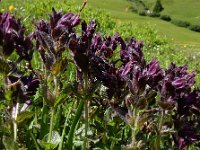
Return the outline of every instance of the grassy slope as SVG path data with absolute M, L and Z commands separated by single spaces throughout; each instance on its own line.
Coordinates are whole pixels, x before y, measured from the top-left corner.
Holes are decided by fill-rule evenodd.
M 161 13 L 170 15 L 173 17 L 171 18 L 176 18 L 178 19 L 187 21 L 193 23 L 200 24 L 200 0 L 163 0 L 163 4 L 165 9 L 163 9 L 165 10 Z
M 103 0 L 99 1 L 95 0 L 88 0 L 88 5 L 94 8 L 100 8 L 110 13 L 111 16 L 116 19 L 119 23 L 122 22 L 131 22 L 134 24 L 140 24 L 149 23 L 155 26 L 160 34 L 174 40 L 174 44 L 179 44 L 184 46 L 187 45 L 191 45 L 195 48 L 195 52 L 196 50 L 200 51 L 200 33 L 194 32 L 184 28 L 178 27 L 168 22 L 166 22 L 156 18 L 145 17 L 139 16 L 138 15 L 133 13 L 128 10 L 129 6 L 131 6 L 132 3 L 126 0 Z M 164 13 L 177 13 L 172 11 L 178 10 L 176 9 L 183 0 L 176 0 L 177 4 L 176 5 L 175 0 L 164 0 L 164 5 L 166 5 L 166 12 Z M 189 4 L 189 3 L 190 2 L 194 2 L 194 6 L 196 5 L 197 1 L 200 1 L 200 0 L 187 0 L 189 2 L 187 3 L 183 3 L 181 6 L 179 10 L 183 9 L 184 10 L 183 6 Z M 169 1 L 173 1 L 173 5 L 172 10 L 168 9 L 171 7 Z M 74 0 L 79 4 L 81 4 L 83 0 Z M 199 9 L 194 9 L 194 14 L 200 11 Z M 177 17 L 181 15 L 182 14 L 178 13 L 176 15 Z M 188 12 L 184 12 L 182 16 L 186 16 L 184 15 Z M 192 15 L 192 13 L 187 13 L 189 14 L 187 15 Z M 200 5 L 199 3 L 197 6 Z M 191 10 L 193 10 L 192 7 Z
M 200 0 L 161 0 L 162 4 L 164 8 L 164 11 L 163 9 L 162 14 L 166 14 L 171 16 L 174 19 L 182 20 L 187 21 L 191 23 L 193 23 L 200 24 L 200 9 L 199 11 L 200 5 Z M 155 3 L 156 0 L 143 0 L 145 4 L 146 4 L 148 8 L 153 9 L 153 7 Z
M 99 9 L 97 8 L 103 9 L 107 12 L 109 12 L 112 17 L 116 19 L 118 23 L 125 22 L 130 22 L 133 24 L 144 24 L 149 23 L 157 28 L 159 34 L 163 36 L 167 36 L 169 39 L 173 39 L 175 44 L 180 44 L 183 48 L 187 45 L 192 45 L 194 51 L 200 51 L 200 33 L 194 32 L 184 28 L 178 27 L 168 22 L 163 21 L 157 18 L 145 17 L 140 16 L 131 12 L 128 8 L 132 5 L 132 2 L 125 0 L 88 0 L 88 5 L 94 9 Z M 182 0 L 163 0 L 163 5 L 165 5 L 166 9 L 166 13 L 170 11 L 169 7 L 170 5 L 171 11 L 175 11 L 178 6 L 179 5 L 174 2 L 181 3 L 182 1 Z M 23 2 L 24 3 L 31 2 L 31 0 L 27 0 L 21 1 L 22 3 L 19 3 L 20 0 L 4 0 L 2 3 L 3 6 L 0 6 L 0 8 L 8 9 L 9 4 L 10 5 L 15 5 L 13 6 L 19 5 L 23 6 Z M 76 6 L 80 6 L 82 4 L 83 0 L 74 0 L 70 1 L 70 3 L 74 1 Z M 33 13 L 43 12 L 42 11 L 36 11 L 39 9 L 43 9 L 39 7 L 32 5 L 28 6 L 30 7 L 34 7 L 31 9 L 36 10 Z M 47 8 L 49 2 L 58 4 L 54 1 L 46 0 L 46 4 L 47 5 L 43 7 Z M 193 1 L 197 6 L 196 1 L 200 1 L 200 0 L 184 0 L 184 1 L 191 2 Z M 154 0 L 145 0 L 149 2 L 152 2 L 156 0 Z M 67 7 L 65 6 L 61 6 L 63 9 Z M 172 1 L 175 3 L 171 6 Z M 200 11 L 197 9 L 193 10 L 196 11 Z M 184 2 L 183 4 L 189 4 L 185 2 Z M 24 8 L 26 9 L 30 9 L 31 8 Z M 22 10 L 16 10 L 19 11 L 24 11 Z M 51 10 L 51 8 L 46 9 Z M 188 49 L 190 53 L 190 51 L 192 50 Z M 41 0 L 41 1 L 45 1 L 45 0 Z M 44 12 L 45 14 L 45 12 L 45 8 Z

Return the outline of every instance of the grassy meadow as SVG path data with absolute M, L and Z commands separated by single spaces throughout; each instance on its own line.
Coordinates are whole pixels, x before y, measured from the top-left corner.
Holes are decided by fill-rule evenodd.
M 200 0 L 162 0 L 162 3 L 164 7 L 164 9 L 161 14 L 164 14 L 169 15 L 173 18 L 182 20 L 187 21 L 191 23 L 193 23 L 200 24 L 200 14 L 199 10 L 200 6 Z M 155 0 L 144 0 L 145 4 L 150 8 L 152 8 L 155 2 Z
M 198 32 L 194 32 L 182 27 L 178 27 L 168 22 L 161 20 L 158 18 L 153 18 L 144 16 L 140 16 L 134 13 L 129 9 L 133 3 L 127 0 L 103 0 L 99 1 L 93 0 L 89 0 L 87 5 L 94 10 L 100 9 L 108 13 L 111 17 L 115 19 L 118 24 L 121 24 L 126 22 L 130 22 L 134 25 L 140 25 L 148 23 L 155 27 L 158 32 L 161 36 L 165 36 L 169 39 L 175 44 L 180 45 L 180 47 L 185 49 L 188 46 L 192 46 L 194 51 L 200 51 L 200 35 Z M 182 19 L 189 22 L 200 23 L 200 17 L 197 15 L 200 14 L 199 10 L 200 0 L 187 0 L 187 2 L 183 2 L 182 0 L 163 0 L 162 2 L 165 9 L 163 10 L 162 14 L 166 14 L 171 16 L 173 18 L 178 19 Z M 4 0 L 0 6 L 1 10 L 5 10 L 9 8 L 10 4 L 19 9 L 17 11 L 23 11 L 19 13 L 22 14 L 27 9 L 31 9 L 33 14 L 37 14 L 34 16 L 40 15 L 46 11 L 50 11 L 52 4 L 59 6 L 59 4 L 53 4 L 57 2 L 51 1 L 47 1 L 47 3 L 41 6 L 37 6 L 37 0 L 33 2 L 29 0 L 20 1 L 20 2 L 12 0 Z M 80 7 L 84 0 L 73 0 L 71 1 L 66 1 L 66 4 L 62 3 L 62 9 L 67 8 L 67 4 L 68 2 L 76 7 Z M 155 0 L 144 0 L 145 4 L 150 8 L 153 7 Z M 25 19 L 27 19 L 32 16 L 26 16 Z M 30 4 L 35 2 L 34 6 Z M 40 2 L 44 2 L 43 0 Z
M 157 30 L 160 35 L 165 36 L 170 39 L 174 41 L 174 43 L 183 46 L 187 45 L 193 46 L 196 51 L 200 51 L 200 33 L 197 33 L 184 28 L 178 27 L 168 22 L 163 21 L 158 18 L 153 18 L 144 16 L 140 16 L 130 11 L 129 8 L 133 3 L 129 1 L 123 0 L 103 0 L 99 1 L 93 0 L 89 0 L 88 5 L 88 6 L 99 9 L 102 9 L 109 13 L 112 17 L 116 19 L 118 23 L 125 22 L 130 22 L 133 24 L 143 24 L 148 23 L 156 27 Z M 200 23 L 200 17 L 198 17 L 198 14 L 200 14 L 200 10 L 197 8 L 200 8 L 200 1 L 198 0 L 187 0 L 187 3 L 182 0 L 163 0 L 164 11 L 161 13 L 166 14 L 172 16 L 172 18 L 176 18 L 197 23 Z M 147 6 L 152 7 L 155 1 L 156 0 L 146 0 Z M 82 4 L 82 0 L 75 0 L 78 4 Z
M 80 10 L 84 0 L 0 0 L 0 81 L 0 137 L 0 149 L 13 150 L 84 150 L 92 149 L 99 150 L 115 150 L 128 149 L 141 150 L 145 149 L 158 150 L 178 149 L 183 150 L 200 150 L 200 125 L 199 121 L 200 107 L 200 33 L 192 31 L 186 28 L 178 27 L 173 24 L 154 17 L 140 16 L 130 10 L 134 0 L 88 0 L 86 7 Z M 200 24 L 199 16 L 200 0 L 161 0 L 165 9 L 162 14 L 169 15 L 174 19 L 187 21 L 191 23 Z M 151 10 L 156 0 L 142 0 Z

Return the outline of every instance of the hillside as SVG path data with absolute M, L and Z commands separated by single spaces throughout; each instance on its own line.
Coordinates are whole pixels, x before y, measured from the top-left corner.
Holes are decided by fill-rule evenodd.
M 190 22 L 191 23 L 193 23 L 200 24 L 200 12 L 199 7 L 200 9 L 200 0 L 161 0 L 162 4 L 164 8 L 164 9 L 161 14 L 164 14 L 169 15 L 173 18 Z M 146 5 L 151 8 L 152 8 L 156 0 L 143 0 Z
M 200 51 L 200 33 L 194 32 L 187 29 L 186 28 L 178 27 L 168 22 L 166 22 L 157 18 L 146 17 L 140 16 L 134 13 L 129 9 L 132 4 L 134 4 L 130 1 L 124 0 L 103 0 L 99 1 L 93 0 L 89 0 L 88 5 L 89 6 L 93 8 L 102 9 L 110 13 L 111 16 L 116 19 L 118 23 L 125 22 L 131 22 L 134 24 L 143 24 L 148 23 L 152 25 L 153 26 L 155 26 L 158 31 L 159 35 L 166 36 L 174 41 L 174 43 L 180 45 L 184 47 L 190 45 L 194 51 Z M 183 2 L 183 0 L 163 0 L 163 4 L 165 8 L 165 10 L 161 13 L 166 14 L 170 14 L 170 16 L 174 17 L 178 17 L 185 20 L 199 23 L 200 22 L 198 16 L 199 13 L 200 15 L 200 10 L 195 8 L 200 8 L 200 0 L 187 0 L 187 2 Z M 154 0 L 145 0 L 146 4 L 150 6 L 153 4 Z M 80 4 L 84 1 L 82 0 L 75 0 L 76 4 Z M 188 7 L 188 9 L 184 8 Z

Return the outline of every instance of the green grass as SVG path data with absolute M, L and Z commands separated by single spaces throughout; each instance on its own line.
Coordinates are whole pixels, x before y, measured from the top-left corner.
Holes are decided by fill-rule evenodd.
M 168 14 L 169 15 L 173 18 L 182 20 L 187 21 L 191 23 L 200 24 L 200 0 L 163 0 L 163 4 L 165 9 L 164 10 L 162 13 L 164 14 Z
M 156 29 L 161 36 L 165 36 L 169 39 L 173 41 L 174 44 L 180 45 L 184 47 L 189 45 L 193 47 L 193 51 L 200 51 L 200 34 L 196 32 L 191 31 L 185 28 L 178 27 L 168 22 L 161 20 L 157 18 L 146 17 L 140 16 L 128 10 L 133 3 L 127 0 L 103 0 L 99 1 L 95 0 L 88 0 L 88 6 L 94 9 L 102 9 L 109 13 L 111 17 L 115 19 L 118 24 L 130 22 L 134 25 L 149 24 L 156 28 Z M 47 11 L 50 12 L 51 10 L 50 5 L 55 5 L 55 7 L 62 7 L 63 10 L 67 11 L 67 5 L 60 4 L 56 2 L 50 0 L 46 1 L 46 6 L 40 7 L 41 2 L 45 2 L 44 0 L 38 1 L 38 4 L 36 4 L 36 0 L 35 1 L 25 0 L 24 1 L 4 0 L 0 6 L 0 10 L 3 9 L 8 10 L 9 5 L 14 5 L 14 7 L 18 7 L 17 11 L 23 16 L 24 15 L 23 11 L 30 10 L 34 13 L 36 17 L 39 16 L 48 16 L 44 13 Z M 182 0 L 163 0 L 163 4 L 165 8 L 164 13 L 172 15 L 177 17 L 180 16 L 184 17 L 191 16 L 187 18 L 189 19 L 195 18 L 195 14 L 199 14 L 199 9 L 191 9 L 195 6 L 200 6 L 200 0 L 187 0 L 187 2 L 182 2 Z M 73 0 L 75 1 L 70 1 L 75 7 L 80 7 L 84 0 Z M 189 5 L 189 1 L 191 4 L 190 9 L 185 10 L 183 7 Z M 149 6 L 154 0 L 148 0 Z M 25 3 L 30 3 L 30 5 L 27 5 L 24 9 Z M 24 17 L 28 20 L 30 16 Z M 39 10 L 44 8 L 46 10 Z M 182 6 L 178 4 L 182 3 Z M 180 6 L 180 9 L 176 8 Z M 182 8 L 184 11 L 180 11 Z M 193 10 L 194 11 L 189 11 L 189 10 Z M 69 3 L 69 1 L 65 2 Z M 182 16 L 181 13 L 182 12 Z
M 176 44 L 183 46 L 183 48 L 188 45 L 192 46 L 194 49 L 194 51 L 200 51 L 200 33 L 194 32 L 187 29 L 186 28 L 178 27 L 168 22 L 161 20 L 157 18 L 146 17 L 140 16 L 130 11 L 129 8 L 132 4 L 132 2 L 125 0 L 103 0 L 99 1 L 93 0 L 89 0 L 88 5 L 89 6 L 95 9 L 100 9 L 106 10 L 104 11 L 109 12 L 110 16 L 117 20 L 118 23 L 130 22 L 136 25 L 148 23 L 154 26 L 158 31 L 158 32 L 161 36 L 165 36 L 170 39 Z M 175 18 L 180 17 L 180 19 L 183 19 L 183 17 L 188 18 L 184 20 L 193 20 L 193 22 L 198 22 L 198 19 L 194 20 L 199 13 L 200 16 L 200 11 L 199 9 L 195 9 L 192 7 L 199 7 L 200 9 L 200 0 L 187 0 L 187 2 L 183 2 L 182 0 L 163 0 L 163 4 L 166 9 L 163 13 L 173 15 L 171 16 Z M 75 0 L 79 5 L 81 4 L 83 0 Z M 189 7 L 188 9 L 184 9 L 184 5 Z M 148 1 L 151 2 L 155 0 L 153 0 Z M 179 7 L 180 6 L 179 10 L 177 7 Z M 187 5 L 192 4 L 189 6 Z M 170 4 L 172 3 L 173 5 Z
M 164 8 L 164 9 L 161 14 L 163 14 L 170 15 L 172 18 L 182 20 L 187 21 L 191 23 L 200 24 L 200 9 L 199 11 L 200 5 L 200 0 L 161 0 L 162 4 Z M 152 10 L 156 1 L 157 0 L 143 0 L 143 1 L 147 7 L 151 10 Z

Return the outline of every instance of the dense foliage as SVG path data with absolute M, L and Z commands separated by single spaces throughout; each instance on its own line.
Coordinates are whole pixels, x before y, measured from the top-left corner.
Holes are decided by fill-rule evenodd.
M 186 27 L 186 28 L 190 26 L 190 23 L 185 21 L 177 20 L 173 20 L 172 18 L 171 22 L 176 25 L 182 27 Z
M 155 13 L 159 13 L 164 9 L 162 5 L 160 0 L 156 0 L 154 8 L 153 9 L 154 14 Z
M 167 15 L 162 15 L 159 17 L 163 20 L 167 21 L 171 21 L 171 17 Z
M 4 13 L 0 15 L 0 32 L 1 60 L 0 70 L 4 80 L 1 90 L 1 113 L 0 148 L 13 149 L 79 149 L 90 149 L 94 148 L 105 149 L 174 149 L 172 148 L 181 149 L 191 146 L 195 146 L 200 139 L 199 115 L 200 99 L 200 88 L 194 88 L 195 80 L 195 72 L 189 72 L 186 65 L 178 66 L 173 62 L 167 69 L 162 68 L 156 59 L 146 59 L 142 50 L 144 44 L 133 37 L 125 39 L 117 33 L 110 37 L 105 30 L 98 29 L 96 20 L 93 20 L 88 23 L 80 18 L 80 14 L 76 15 L 72 13 L 63 14 L 61 11 L 57 12 L 52 8 L 53 12 L 49 21 L 42 20 L 35 25 L 35 30 L 26 36 L 25 33 L 25 27 L 12 15 L 8 13 Z M 153 49 L 164 41 L 160 40 L 155 36 L 153 40 L 145 39 L 146 42 L 145 51 Z M 97 30 L 107 35 L 102 36 Z M 123 30 L 127 30 L 126 25 Z M 132 34 L 130 30 L 128 34 Z

